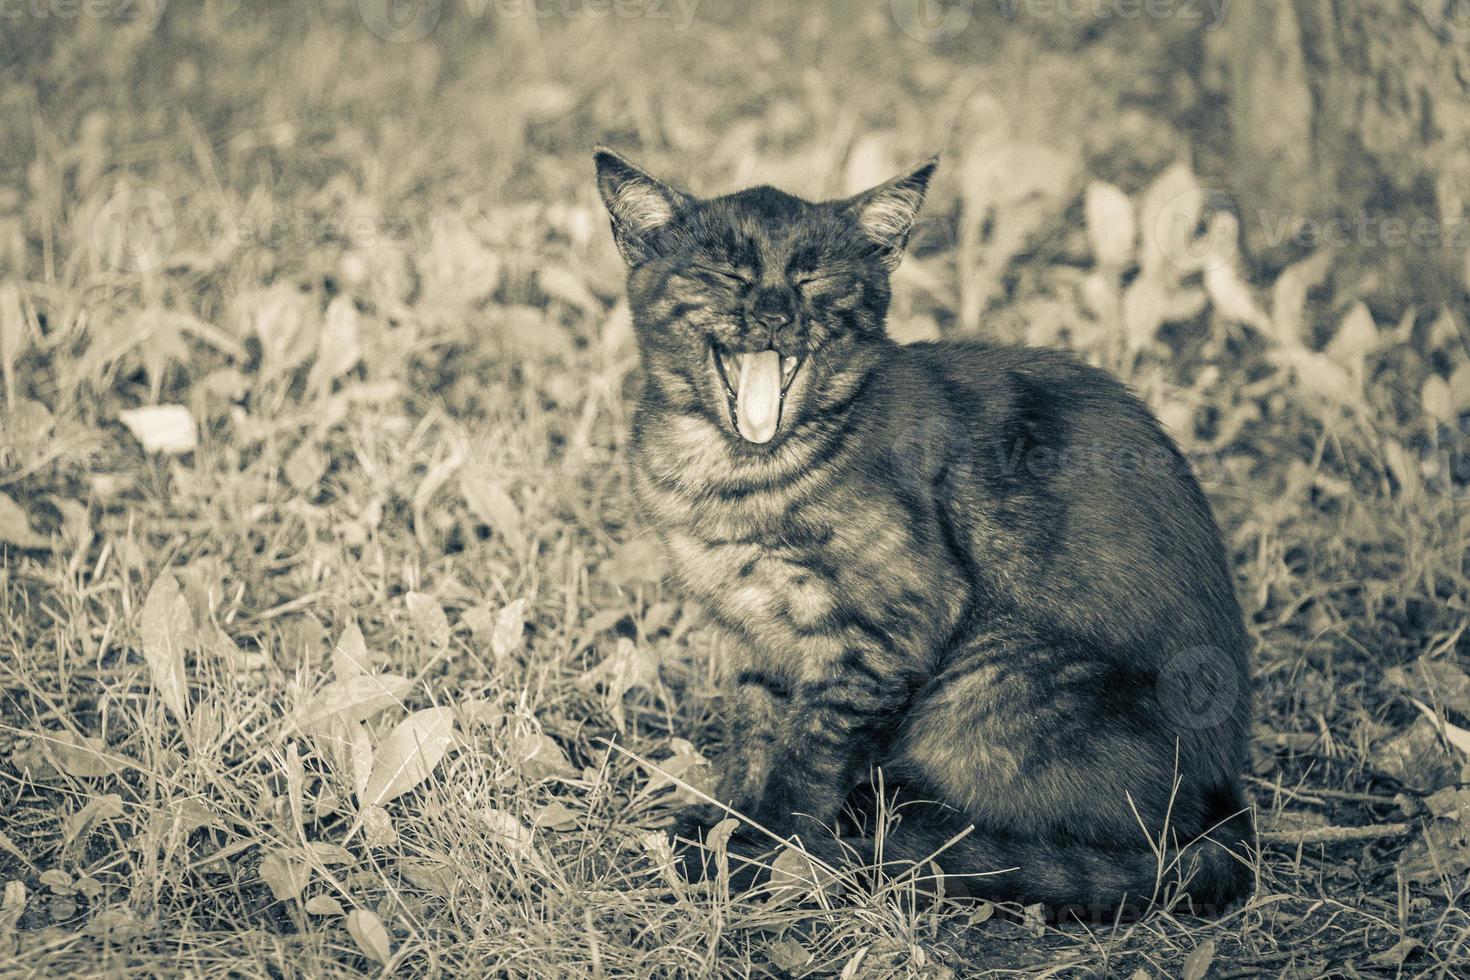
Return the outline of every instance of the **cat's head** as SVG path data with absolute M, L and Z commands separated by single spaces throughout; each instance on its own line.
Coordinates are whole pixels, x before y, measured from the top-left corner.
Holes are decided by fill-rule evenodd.
M 763 185 L 719 198 L 697 198 L 658 181 L 604 148 L 595 154 L 599 190 L 610 214 L 616 244 L 629 266 L 628 293 L 644 364 L 653 385 L 674 408 L 701 411 L 740 446 L 775 445 L 804 420 L 821 415 L 824 393 L 863 349 L 881 342 L 890 295 L 889 276 L 899 263 L 938 159 L 850 199 L 812 203 Z

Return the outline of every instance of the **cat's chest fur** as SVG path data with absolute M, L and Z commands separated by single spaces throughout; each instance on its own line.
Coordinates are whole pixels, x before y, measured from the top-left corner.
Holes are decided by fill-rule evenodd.
M 662 436 L 633 454 L 634 488 L 646 516 L 659 533 L 675 577 L 686 593 L 698 598 L 720 623 L 747 641 L 746 656 L 793 679 L 824 675 L 844 648 L 844 632 L 854 621 L 927 647 L 960 616 L 964 589 L 958 572 L 936 550 L 929 522 L 905 507 L 887 487 L 835 462 L 803 469 L 800 441 L 785 451 L 755 461 L 730 454 L 712 429 L 681 443 L 678 426 L 661 427 Z

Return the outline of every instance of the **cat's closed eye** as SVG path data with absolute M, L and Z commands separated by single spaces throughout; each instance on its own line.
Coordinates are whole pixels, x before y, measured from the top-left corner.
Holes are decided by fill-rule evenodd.
M 749 285 L 749 280 L 743 275 L 736 271 L 702 264 L 697 264 L 690 267 L 692 271 L 731 285 L 744 286 Z

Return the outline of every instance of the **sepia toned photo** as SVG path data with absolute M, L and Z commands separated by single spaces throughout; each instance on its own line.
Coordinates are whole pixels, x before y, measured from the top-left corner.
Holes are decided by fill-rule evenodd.
M 1056 978 L 1463 977 L 1470 969 L 1470 10 L 1464 0 L 770 0 L 0 0 L 0 977 Z

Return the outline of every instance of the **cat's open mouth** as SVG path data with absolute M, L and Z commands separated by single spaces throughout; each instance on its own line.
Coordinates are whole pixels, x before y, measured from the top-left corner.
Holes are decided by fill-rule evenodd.
M 716 366 L 725 387 L 732 424 L 743 438 L 753 443 L 764 444 L 774 438 L 779 426 L 786 394 L 804 362 L 804 358 L 771 349 L 757 352 L 735 353 L 722 351 L 716 348 L 713 353 Z

